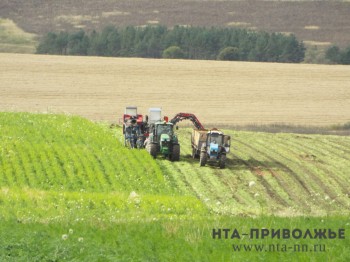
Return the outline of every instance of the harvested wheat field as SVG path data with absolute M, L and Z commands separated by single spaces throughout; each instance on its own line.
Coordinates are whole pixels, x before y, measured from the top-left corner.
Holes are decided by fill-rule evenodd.
M 171 117 L 178 112 L 190 112 L 196 114 L 203 123 L 233 125 L 283 123 L 299 125 L 325 125 L 350 122 L 350 66 L 259 63 L 204 61 L 174 60 L 160 60 L 129 58 L 70 57 L 9 54 L 0 54 L 0 111 L 21 111 L 77 114 L 93 120 L 104 120 L 117 123 L 126 105 L 137 105 L 140 112 L 145 114 L 149 107 L 162 107 L 164 113 Z

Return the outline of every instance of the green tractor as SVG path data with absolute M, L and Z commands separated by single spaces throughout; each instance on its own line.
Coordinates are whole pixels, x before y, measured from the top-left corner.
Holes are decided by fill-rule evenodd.
M 163 156 L 168 158 L 172 161 L 179 161 L 180 157 L 180 147 L 177 136 L 174 133 L 174 124 L 170 122 L 164 121 L 158 121 L 151 125 L 149 129 L 149 136 L 145 142 L 145 146 L 147 151 L 155 158 L 158 154 L 162 154 Z

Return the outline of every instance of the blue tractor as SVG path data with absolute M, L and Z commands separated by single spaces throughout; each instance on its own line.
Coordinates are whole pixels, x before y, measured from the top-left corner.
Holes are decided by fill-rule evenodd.
M 216 129 L 213 129 L 209 131 L 205 130 L 198 130 L 194 129 L 192 135 L 191 142 L 192 140 L 192 157 L 194 158 L 199 157 L 200 166 L 205 166 L 208 161 L 215 161 L 219 163 L 219 168 L 225 168 L 226 155 L 230 150 L 230 136 L 225 135 L 220 131 Z

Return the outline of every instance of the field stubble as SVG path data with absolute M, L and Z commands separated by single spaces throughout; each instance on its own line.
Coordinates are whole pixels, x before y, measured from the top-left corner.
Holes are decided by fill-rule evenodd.
M 346 66 L 231 62 L 171 60 L 160 60 L 128 58 L 64 57 L 52 56 L 1 54 L 0 79 L 1 111 L 18 111 L 64 113 L 77 114 L 93 120 L 106 120 L 110 122 L 118 122 L 126 105 L 137 105 L 141 113 L 146 114 L 149 107 L 162 107 L 165 114 L 171 117 L 177 113 L 185 111 L 195 113 L 204 124 L 239 125 L 281 123 L 297 125 L 319 125 L 342 124 L 350 120 L 350 68 Z

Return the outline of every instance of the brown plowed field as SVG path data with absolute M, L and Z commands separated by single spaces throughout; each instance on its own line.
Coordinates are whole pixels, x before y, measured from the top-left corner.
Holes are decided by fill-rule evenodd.
M 196 114 L 204 124 L 221 124 L 232 125 L 253 123 L 257 124 L 284 123 L 307 125 L 326 125 L 346 122 L 350 120 L 350 66 L 291 64 L 253 63 L 206 61 L 164 60 L 117 58 L 73 57 L 28 55 L 0 54 L 0 111 L 22 111 L 78 114 L 93 120 L 105 120 L 117 123 L 126 105 L 137 105 L 141 113 L 146 113 L 149 107 L 162 107 L 165 114 L 171 116 L 179 112 L 190 112 Z

